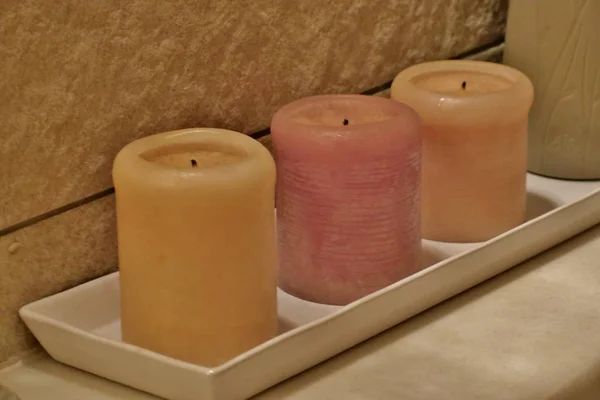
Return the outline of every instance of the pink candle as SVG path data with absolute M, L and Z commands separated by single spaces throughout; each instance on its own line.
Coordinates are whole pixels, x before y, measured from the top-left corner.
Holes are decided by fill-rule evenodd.
M 277 155 L 278 192 L 277 197 L 280 256 L 279 284 L 282 289 L 297 297 L 311 301 L 330 304 L 346 304 L 393 283 L 417 271 L 420 264 L 420 119 L 411 108 L 388 99 L 362 95 L 327 95 L 301 99 L 282 108 L 274 116 L 271 129 Z

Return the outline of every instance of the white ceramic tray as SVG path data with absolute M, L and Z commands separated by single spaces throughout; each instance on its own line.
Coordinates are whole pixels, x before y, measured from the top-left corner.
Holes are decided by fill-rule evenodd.
M 182 362 L 123 343 L 120 338 L 119 275 L 115 273 L 28 305 L 21 309 L 20 314 L 45 349 L 58 361 L 170 400 L 227 400 L 247 398 L 351 347 L 366 339 L 498 274 L 600 222 L 600 181 L 592 182 L 561 181 L 528 175 L 528 222 L 487 242 L 479 244 L 454 244 L 423 241 L 423 247 L 428 268 L 410 277 L 344 307 L 326 306 L 305 302 L 279 291 L 280 335 L 224 364 L 210 369 Z

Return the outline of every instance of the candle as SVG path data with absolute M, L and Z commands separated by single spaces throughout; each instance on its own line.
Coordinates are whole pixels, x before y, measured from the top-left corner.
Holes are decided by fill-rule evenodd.
M 340 305 L 357 299 L 406 277 L 419 269 L 420 239 L 419 183 L 420 179 L 420 121 L 415 112 L 408 107 L 384 98 L 356 95 L 327 95 L 301 99 L 280 109 L 273 118 L 271 129 L 276 152 L 278 169 L 277 209 L 280 264 L 279 286 L 296 297 L 315 302 Z
M 275 167 L 273 159 L 267 150 L 256 141 L 240 133 L 217 129 L 201 128 L 168 132 L 143 138 L 128 145 L 118 154 L 114 162 L 113 175 L 116 192 L 121 295 L 122 336 L 124 341 L 174 358 L 205 366 L 217 365 L 273 337 L 277 330 L 276 291 L 276 256 L 274 210 Z
M 525 217 L 526 187 L 527 119 L 533 96 L 533 89 L 530 81 L 524 74 L 510 67 L 492 63 L 472 61 L 439 61 L 414 65 L 399 73 L 392 84 L 392 98 L 413 107 L 423 119 L 422 214 L 422 230 L 424 238 L 448 242 L 475 242 L 487 240 L 522 223 Z

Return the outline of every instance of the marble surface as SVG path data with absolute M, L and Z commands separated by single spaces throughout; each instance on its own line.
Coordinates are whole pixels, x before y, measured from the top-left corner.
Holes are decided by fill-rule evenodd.
M 0 386 L 0 400 L 19 400 L 18 396 L 8 389 L 1 385 Z
M 600 397 L 600 312 L 597 305 L 600 300 L 600 270 L 596 267 L 600 246 L 600 225 L 483 284 L 476 287 L 324 363 L 257 395 L 255 399 L 371 399 L 375 400 L 394 399 L 422 400 L 437 399 L 459 400 L 468 399 L 509 400 L 543 399 L 562 400 L 591 400 Z M 0 372 L 0 383 L 17 393 L 24 400 L 72 400 L 84 398 L 94 400 L 151 400 L 156 398 L 62 365 L 42 356 Z
M 46 0 L 2 0 L 0 7 L 0 132 L 0 188 L 0 229 L 111 187 L 110 169 L 114 155 L 123 145 L 144 135 L 193 126 L 220 127 L 249 132 L 264 128 L 277 108 L 299 97 L 319 93 L 358 92 L 386 83 L 403 67 L 424 60 L 449 58 L 502 38 L 506 14 L 506 0 L 434 0 L 410 1 L 362 0 L 319 1 L 255 0 L 174 1 L 132 0 L 116 5 L 111 1 Z
M 32 358 L 25 362 L 0 371 L 0 384 L 4 384 L 8 389 L 14 392 L 23 400 L 147 400 L 158 400 L 159 398 L 95 376 L 59 363 L 44 355 Z

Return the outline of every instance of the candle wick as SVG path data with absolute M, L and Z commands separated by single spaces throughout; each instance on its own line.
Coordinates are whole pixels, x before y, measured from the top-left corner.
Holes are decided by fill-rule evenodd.
M 348 119 L 344 119 L 343 124 L 344 125 L 348 125 L 349 124 L 349 120 Z
M 465 90 L 467 85 L 466 81 L 463 81 L 461 87 L 464 91 Z
M 197 167 L 197 161 L 195 159 L 191 159 L 191 166 L 193 167 Z

